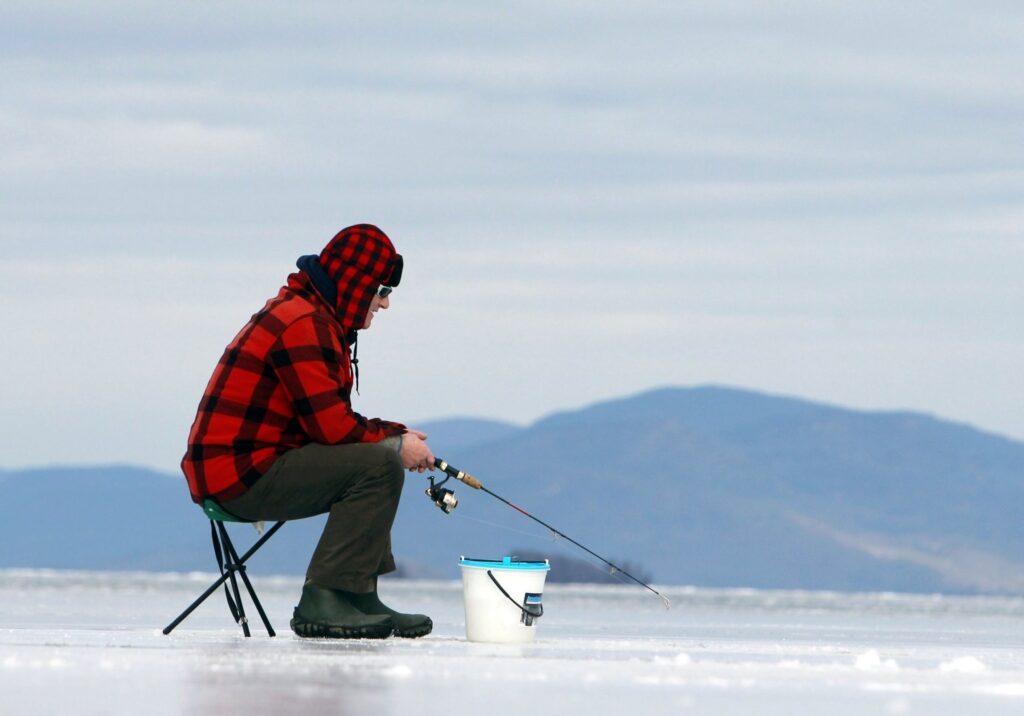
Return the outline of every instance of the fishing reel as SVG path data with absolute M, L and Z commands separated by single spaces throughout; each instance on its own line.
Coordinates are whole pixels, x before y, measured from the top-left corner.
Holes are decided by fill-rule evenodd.
M 449 480 L 451 476 L 449 475 L 440 482 L 436 484 L 433 476 L 429 477 L 430 486 L 425 490 L 425 494 L 430 498 L 432 502 L 446 514 L 448 514 L 458 505 L 458 501 L 453 490 L 442 487 Z

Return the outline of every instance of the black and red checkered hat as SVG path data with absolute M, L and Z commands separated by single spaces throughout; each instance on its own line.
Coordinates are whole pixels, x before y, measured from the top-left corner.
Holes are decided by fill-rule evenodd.
M 388 236 L 376 226 L 369 224 L 359 224 L 342 229 L 327 245 L 320 254 L 318 262 L 337 287 L 336 307 L 339 319 L 346 329 L 358 329 L 362 324 L 369 310 L 372 299 L 379 286 L 397 286 L 400 282 L 404 263 Z

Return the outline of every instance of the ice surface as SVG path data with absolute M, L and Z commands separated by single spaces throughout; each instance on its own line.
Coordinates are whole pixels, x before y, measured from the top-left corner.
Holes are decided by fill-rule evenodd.
M 674 608 L 666 612 L 656 597 L 635 588 L 548 585 L 536 644 L 516 646 L 466 643 L 460 583 L 387 581 L 381 586 L 385 599 L 397 607 L 429 613 L 435 620 L 435 632 L 422 640 L 353 641 L 299 640 L 286 627 L 302 584 L 291 578 L 253 578 L 280 636 L 269 640 L 256 625 L 254 638 L 245 639 L 231 621 L 221 593 L 214 595 L 169 637 L 159 631 L 211 581 L 214 576 L 20 571 L 0 571 L 0 714 L 216 713 L 389 714 L 782 714 L 805 713 L 852 714 L 1020 714 L 1024 705 L 1024 599 L 668 588 Z

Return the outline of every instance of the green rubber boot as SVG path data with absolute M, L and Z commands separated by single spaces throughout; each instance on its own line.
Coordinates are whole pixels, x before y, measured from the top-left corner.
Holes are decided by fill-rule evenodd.
M 317 586 L 307 581 L 303 588 L 299 604 L 295 609 L 290 624 L 293 631 L 300 637 L 314 637 L 348 639 L 360 638 L 381 639 L 389 637 L 395 630 L 395 626 L 389 614 L 369 614 L 359 609 L 348 597 L 351 593 Z
M 421 614 L 407 614 L 398 612 L 382 603 L 375 588 L 373 592 L 363 593 L 342 592 L 346 597 L 358 610 L 367 615 L 382 616 L 389 616 L 394 625 L 396 637 L 417 638 L 429 634 L 432 630 L 432 621 L 428 616 Z

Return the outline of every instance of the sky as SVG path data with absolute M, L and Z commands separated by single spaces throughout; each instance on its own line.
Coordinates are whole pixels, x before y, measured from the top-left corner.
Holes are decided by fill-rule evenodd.
M 659 386 L 723 384 L 873 410 L 913 409 L 1023 440 L 1024 261 L 1024 7 L 1014 2 L 575 2 L 289 3 L 23 2 L 7 0 L 0 9 L 0 320 L 3 468 L 45 464 L 127 462 L 175 471 L 203 388 L 225 345 L 291 272 L 299 255 L 316 252 L 343 226 L 370 221 L 385 229 L 407 261 L 403 283 L 362 340 L 359 412 L 412 424 L 449 415 L 489 417 L 525 424 L 547 414 Z

